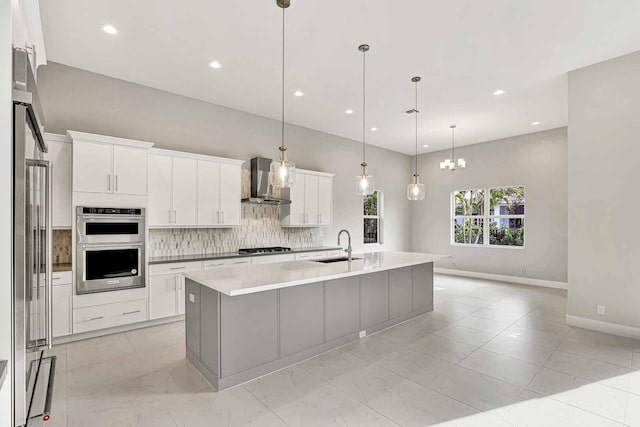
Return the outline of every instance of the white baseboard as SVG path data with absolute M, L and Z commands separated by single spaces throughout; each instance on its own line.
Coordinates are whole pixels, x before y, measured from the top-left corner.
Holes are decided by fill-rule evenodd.
M 434 273 L 457 276 L 483 279 L 511 283 L 528 285 L 567 290 L 569 285 L 565 282 L 549 281 L 545 280 L 530 278 L 494 274 L 451 269 L 439 268 L 434 268 Z
M 583 317 L 566 314 L 566 320 L 568 325 L 605 333 L 630 338 L 640 340 L 640 328 L 606 322 Z
M 185 315 L 179 315 L 170 317 L 145 321 L 136 323 L 128 324 L 110 328 L 63 336 L 54 338 L 54 346 L 57 345 L 83 340 L 124 332 L 155 326 L 181 321 L 185 319 Z

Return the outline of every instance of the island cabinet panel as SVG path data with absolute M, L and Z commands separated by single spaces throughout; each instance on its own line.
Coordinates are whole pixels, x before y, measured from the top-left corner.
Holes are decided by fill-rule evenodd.
M 320 345 L 324 342 L 324 295 L 323 282 L 307 285 L 280 289 L 280 358 Z
M 274 290 L 232 297 L 221 295 L 220 308 L 221 335 L 220 339 L 223 344 L 221 348 L 221 377 L 227 376 L 265 364 L 278 358 L 278 291 Z
M 219 293 L 207 287 L 201 287 L 201 306 L 208 308 L 201 311 L 201 331 L 200 354 L 200 359 L 205 366 L 214 373 L 219 376 L 219 356 L 220 352 L 219 345 L 219 315 L 220 311 L 219 302 Z
M 347 278 L 328 281 L 325 284 L 325 336 L 327 342 L 355 333 L 359 332 L 359 295 L 360 281 L 358 277 Z
M 361 309 L 360 313 L 361 319 L 361 329 L 366 329 L 389 320 L 389 271 L 383 271 L 383 272 L 367 274 L 360 276 L 360 303 Z
M 186 345 L 188 349 L 199 357 L 201 356 L 200 347 L 201 320 L 200 316 L 201 308 L 200 292 L 203 287 L 197 283 L 187 279 L 185 288 L 186 296 L 186 306 L 185 321 L 186 329 L 185 333 L 186 337 Z M 205 307 L 205 310 L 209 310 L 209 307 Z
M 413 311 L 431 307 L 433 306 L 433 263 L 429 263 L 427 264 L 423 264 L 412 267 L 413 295 Z
M 389 306 L 390 316 L 392 319 L 410 313 L 412 310 L 412 267 L 400 268 L 402 269 L 392 270 L 389 273 Z

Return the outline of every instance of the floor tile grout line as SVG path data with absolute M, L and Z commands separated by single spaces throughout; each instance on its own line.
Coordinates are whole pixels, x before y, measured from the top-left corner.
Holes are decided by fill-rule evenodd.
M 401 427 L 402 425 L 401 423 L 381 413 L 376 409 L 365 403 L 359 400 L 348 395 L 347 391 L 329 381 L 331 378 L 328 380 L 311 371 L 303 366 L 298 366 L 328 386 L 337 390 L 346 397 L 351 400 L 355 401 L 355 402 L 368 408 L 382 417 Z M 374 365 L 370 362 L 367 362 L 368 365 Z M 376 367 L 380 368 L 379 366 L 375 365 Z
M 572 329 L 568 329 L 563 336 L 562 340 L 555 346 L 553 351 L 551 351 L 544 361 L 540 367 L 525 387 L 525 389 L 529 389 L 529 387 L 533 381 L 544 367 L 553 354 L 557 351 L 557 348 L 561 345 L 562 341 L 570 331 Z
M 266 409 L 273 414 L 279 419 L 287 426 L 289 427 L 293 427 L 288 423 L 268 405 L 248 388 L 244 386 L 240 387 L 245 390 L 259 402 Z
M 612 421 L 619 424 L 624 424 L 625 414 L 623 414 L 623 421 L 618 421 L 608 416 L 596 413 L 590 410 L 575 405 L 571 403 L 560 400 L 554 397 L 554 395 L 549 395 L 551 396 L 545 396 L 555 401 L 572 407 L 588 413 L 599 417 L 605 419 Z M 625 413 L 626 411 L 626 403 L 625 405 Z M 628 400 L 628 395 L 627 397 L 627 402 Z

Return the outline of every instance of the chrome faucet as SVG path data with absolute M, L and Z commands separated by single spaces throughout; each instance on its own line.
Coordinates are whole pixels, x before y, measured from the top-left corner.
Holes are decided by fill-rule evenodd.
M 345 229 L 342 229 L 338 234 L 338 246 L 341 246 L 340 240 L 342 233 L 346 233 L 348 237 L 348 245 L 347 249 L 343 249 L 348 255 L 348 261 L 351 262 L 352 260 L 352 254 L 351 237 L 349 231 Z

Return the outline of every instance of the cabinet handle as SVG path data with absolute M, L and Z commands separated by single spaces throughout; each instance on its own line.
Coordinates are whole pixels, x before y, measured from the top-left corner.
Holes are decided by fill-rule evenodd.
M 215 264 L 210 264 L 206 267 L 215 267 L 224 265 L 224 263 L 219 263 Z
M 115 175 L 115 192 L 118 192 L 118 175 Z
M 108 191 L 111 191 L 111 176 L 112 175 L 108 174 Z
M 99 316 L 97 317 L 86 319 L 85 318 L 85 322 L 97 320 L 105 318 L 103 316 Z
M 182 266 L 184 267 L 173 267 L 169 269 L 171 270 L 182 270 L 186 268 L 187 267 Z
M 123 312 L 122 315 L 129 315 L 138 313 L 142 312 L 139 310 L 135 310 L 137 311 Z
M 238 261 L 236 262 L 231 263 L 233 264 L 245 264 L 249 262 L 247 261 Z
M 172 211 L 174 212 L 174 225 L 177 221 L 177 212 L 176 210 Z
M 222 216 L 222 224 L 226 223 L 225 222 L 224 215 L 224 211 L 221 212 Z
M 220 211 L 217 211 L 217 219 L 216 223 L 218 223 L 219 225 L 220 221 Z
M 318 218 L 319 224 L 322 224 L 322 215 L 320 214 L 318 214 Z
M 53 276 L 52 279 L 55 280 L 61 280 L 61 277 L 59 277 Z

